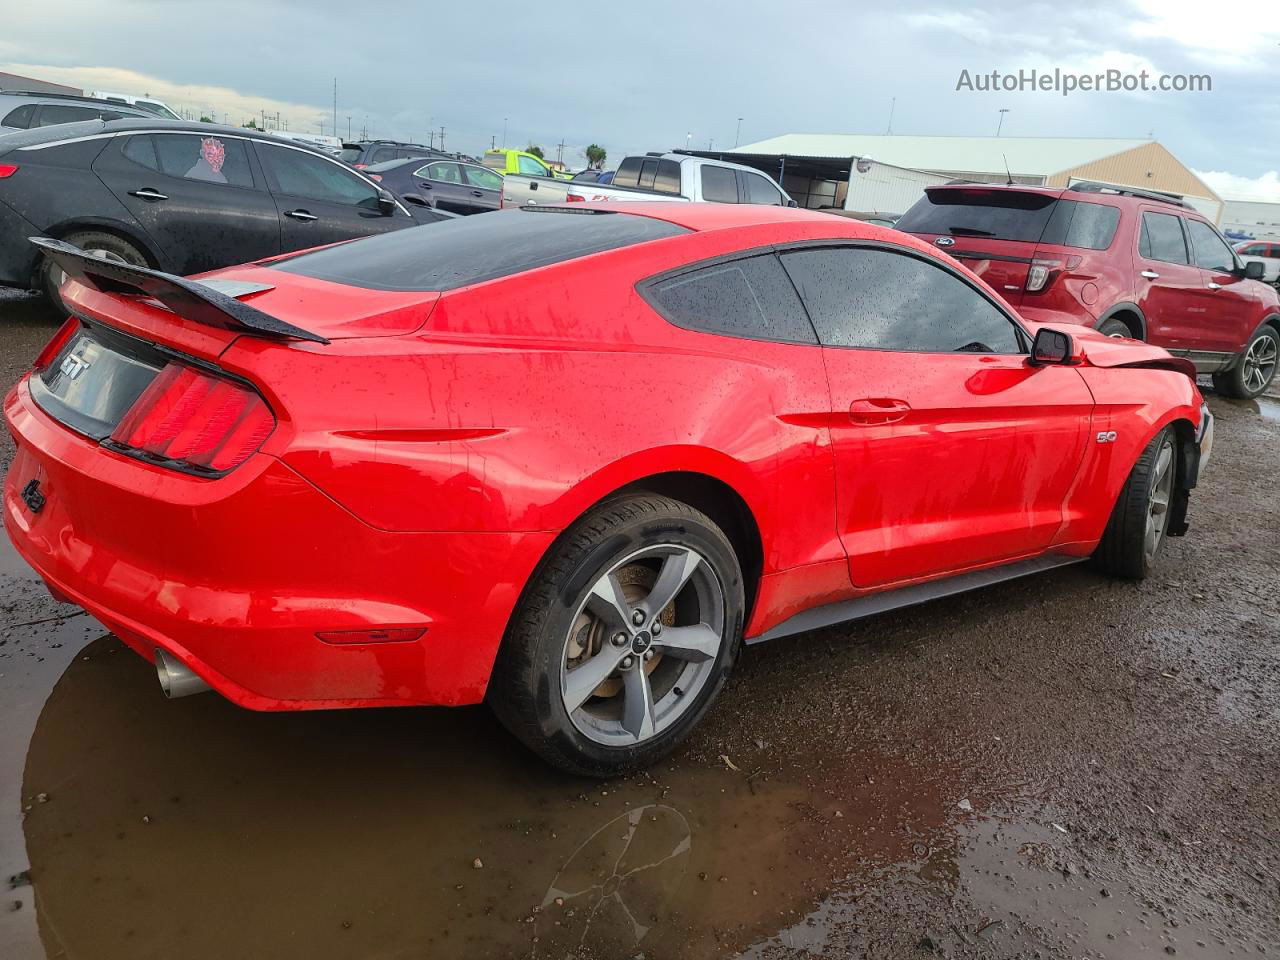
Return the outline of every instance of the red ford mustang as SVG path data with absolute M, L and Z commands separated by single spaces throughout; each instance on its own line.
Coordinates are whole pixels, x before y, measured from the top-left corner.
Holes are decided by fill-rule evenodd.
M 156 666 L 171 696 L 209 688 L 253 710 L 489 702 L 513 733 L 554 765 L 603 776 L 657 759 L 685 737 L 719 692 L 741 646 L 1087 558 L 1119 576 L 1145 576 L 1164 538 L 1185 533 L 1188 498 L 1211 446 L 1212 422 L 1187 364 L 1157 348 L 1075 327 L 1031 328 L 973 275 L 912 237 L 853 221 L 788 209 L 702 203 L 519 209 L 361 240 L 186 280 L 88 257 L 58 241 L 36 240 L 69 276 L 63 295 L 76 313 L 6 399 L 5 415 L 19 447 L 4 489 L 7 532 L 57 596 L 81 605 Z

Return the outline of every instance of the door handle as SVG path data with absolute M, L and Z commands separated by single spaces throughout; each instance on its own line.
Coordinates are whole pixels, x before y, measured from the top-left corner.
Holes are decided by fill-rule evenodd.
M 479 198 L 483 196 L 482 192 L 478 190 L 471 191 L 471 196 Z
M 906 401 L 890 398 L 865 398 L 852 401 L 849 408 L 850 421 L 857 425 L 886 425 L 904 420 L 912 408 Z
M 529 185 L 529 189 L 532 191 L 536 191 L 539 186 L 537 182 L 531 182 Z
M 1153 271 L 1147 270 L 1143 270 L 1140 275 L 1145 278 L 1153 280 L 1158 278 L 1161 276 L 1159 274 Z
M 318 217 L 303 209 L 286 211 L 284 215 L 293 219 L 304 222 L 316 221 Z
M 1218 290 L 1222 289 L 1222 286 L 1215 282 L 1211 281 L 1207 284 L 1207 288 L 1211 290 Z
M 151 188 L 143 188 L 135 191 L 129 191 L 129 195 L 148 201 L 156 201 L 167 200 L 168 196 L 161 193 Z

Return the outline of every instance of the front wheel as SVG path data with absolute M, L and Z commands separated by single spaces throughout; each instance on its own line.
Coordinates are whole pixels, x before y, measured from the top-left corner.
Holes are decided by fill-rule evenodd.
M 1239 361 L 1231 370 L 1213 375 L 1215 390 L 1224 395 L 1244 399 L 1252 399 L 1264 392 L 1276 375 L 1278 357 L 1280 353 L 1280 335 L 1273 326 L 1266 325 L 1256 332 L 1247 345 Z
M 740 564 L 726 536 L 707 516 L 687 505 L 658 495 L 641 494 L 606 502 L 576 523 L 556 544 L 526 590 L 506 635 L 489 685 L 488 702 L 504 725 L 530 748 L 557 767 L 583 776 L 612 776 L 656 761 L 685 739 L 721 690 L 736 656 L 743 626 L 744 598 Z
M 1165 427 L 1151 440 L 1134 465 L 1115 505 L 1102 539 L 1094 555 L 1094 563 L 1106 572 L 1130 579 L 1144 579 L 1150 572 L 1166 534 L 1175 491 L 1178 452 L 1172 427 Z

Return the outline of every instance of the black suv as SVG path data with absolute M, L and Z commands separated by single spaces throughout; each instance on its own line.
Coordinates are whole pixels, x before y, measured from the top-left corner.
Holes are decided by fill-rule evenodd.
M 340 159 L 358 169 L 393 160 L 420 157 L 427 158 L 456 159 L 456 157 L 434 148 L 417 144 L 388 140 L 344 142 Z
M 62 273 L 41 259 L 27 238 L 40 235 L 59 238 L 103 257 L 185 275 L 450 217 L 423 207 L 409 208 L 363 174 L 316 149 L 251 129 L 155 119 L 96 121 L 15 132 L 0 138 L 0 285 L 43 288 L 56 300 Z
M 98 99 L 71 95 L 16 91 L 0 91 L 0 135 L 14 130 L 34 128 L 90 120 L 112 120 L 131 117 L 142 118 L 153 117 L 148 112 L 128 105 L 111 103 Z

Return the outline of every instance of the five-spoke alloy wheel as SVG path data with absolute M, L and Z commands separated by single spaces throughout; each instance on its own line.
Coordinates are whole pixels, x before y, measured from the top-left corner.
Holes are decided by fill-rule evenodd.
M 530 747 L 561 768 L 586 775 L 609 776 L 653 762 L 682 741 L 722 688 L 741 641 L 744 605 L 742 575 L 737 554 L 722 530 L 703 513 L 679 501 L 651 494 L 638 494 L 604 502 L 559 538 L 525 592 L 500 650 L 487 699 L 502 722 Z

